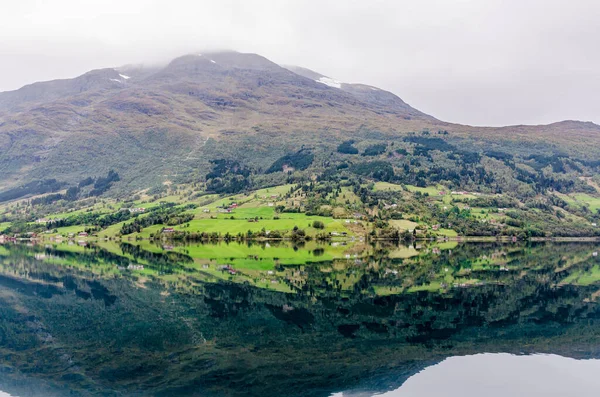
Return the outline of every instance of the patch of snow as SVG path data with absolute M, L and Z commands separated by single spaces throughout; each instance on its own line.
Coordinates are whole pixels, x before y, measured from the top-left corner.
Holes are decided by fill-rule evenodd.
M 197 56 L 202 57 L 204 55 L 200 54 L 197 54 Z
M 111 78 L 110 81 L 115 81 L 113 82 L 122 83 L 120 84 L 124 83 L 120 80 Z
M 342 83 L 334 79 L 327 77 L 324 76 L 315 81 L 326 85 L 332 87 L 337 88 L 341 88 L 341 85 Z
M 372 90 L 377 91 L 380 90 L 374 87 L 370 87 L 371 89 Z
M 210 62 L 216 64 L 216 62 L 215 61 L 211 59 Z
M 126 80 L 129 79 L 130 79 L 130 77 L 122 74 L 119 74 L 120 77 Z

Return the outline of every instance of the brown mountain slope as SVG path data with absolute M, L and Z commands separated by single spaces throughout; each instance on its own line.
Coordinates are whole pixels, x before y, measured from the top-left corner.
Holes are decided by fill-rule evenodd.
M 566 122 L 543 126 L 520 126 L 500 128 L 480 128 L 444 123 L 411 107 L 392 93 L 360 84 L 326 84 L 316 81 L 323 76 L 311 71 L 288 70 L 258 55 L 231 52 L 184 55 L 157 69 L 130 68 L 97 70 L 73 79 L 33 84 L 11 92 L 0 93 L 0 189 L 34 179 L 51 178 L 73 182 L 84 176 L 99 175 L 114 167 L 132 188 L 150 185 L 198 169 L 206 169 L 211 158 L 234 157 L 264 167 L 283 153 L 303 144 L 322 146 L 326 150 L 342 141 L 356 136 L 367 137 L 377 134 L 392 136 L 412 131 L 431 130 L 447 130 L 457 137 L 483 147 L 510 142 L 527 142 L 587 157 L 597 155 L 600 144 L 600 127 L 590 123 Z

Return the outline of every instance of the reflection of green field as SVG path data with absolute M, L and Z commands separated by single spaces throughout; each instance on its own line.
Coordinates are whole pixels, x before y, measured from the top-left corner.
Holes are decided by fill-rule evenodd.
M 563 280 L 561 283 L 568 284 L 578 285 L 582 286 L 586 286 L 600 282 L 600 265 L 595 265 L 588 271 L 580 271 L 572 274 Z
M 411 293 L 424 291 L 427 292 L 435 292 L 440 290 L 441 288 L 441 283 L 436 281 L 431 283 L 415 286 L 408 288 L 407 292 Z
M 419 251 L 418 251 L 411 246 L 405 247 L 407 246 L 402 246 L 392 250 L 388 253 L 388 257 L 394 259 L 403 259 L 412 257 L 417 256 L 419 255 Z
M 296 250 L 289 244 L 246 244 L 234 242 L 235 243 L 201 244 L 173 248 L 177 251 L 198 259 L 214 259 L 228 263 L 233 261 L 253 267 L 258 266 L 254 263 L 258 260 L 266 262 L 272 266 L 276 260 L 282 264 L 304 264 L 312 262 L 326 261 L 342 257 L 344 252 L 349 247 L 345 246 L 330 246 L 319 245 L 314 242 L 310 242 L 301 247 Z M 322 255 L 315 256 L 314 251 L 320 247 L 323 251 Z

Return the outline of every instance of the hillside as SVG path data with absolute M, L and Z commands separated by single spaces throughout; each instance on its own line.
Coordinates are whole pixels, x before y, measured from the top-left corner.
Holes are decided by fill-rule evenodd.
M 304 68 L 280 66 L 259 55 L 231 52 L 181 55 L 163 67 L 149 68 L 135 66 L 91 71 L 73 79 L 34 83 L 15 91 L 0 93 L 0 194 L 19 187 L 26 195 L 48 192 L 22 187 L 30 183 L 60 187 L 76 186 L 82 179 L 99 177 L 114 169 L 120 177 L 105 194 L 126 195 L 146 188 L 160 188 L 163 184 L 205 182 L 216 161 L 232 162 L 232 169 L 247 169 L 247 178 L 252 187 L 283 183 L 291 168 L 299 179 L 322 173 L 329 165 L 377 160 L 390 162 L 397 182 L 436 183 L 449 180 L 456 189 L 480 182 L 487 190 L 510 191 L 547 180 L 589 178 L 596 176 L 600 151 L 600 125 L 571 121 L 542 126 L 518 126 L 498 128 L 482 128 L 445 123 L 411 107 L 396 95 L 378 88 L 360 84 L 346 84 Z M 349 139 L 361 150 L 381 144 L 388 149 L 368 156 L 337 152 L 338 146 Z M 305 150 L 306 167 L 289 166 L 290 161 L 300 150 Z M 440 167 L 456 172 L 461 178 L 435 171 Z M 539 189 L 531 188 L 527 194 L 533 196 Z M 468 177 L 483 172 L 488 177 Z

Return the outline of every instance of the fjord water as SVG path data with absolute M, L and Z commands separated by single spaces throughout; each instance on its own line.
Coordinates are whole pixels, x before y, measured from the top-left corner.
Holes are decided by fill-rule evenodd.
M 600 368 L 600 262 L 595 244 L 542 243 L 538 244 L 448 243 L 409 246 L 344 244 L 230 244 L 173 246 L 140 242 L 102 242 L 96 245 L 62 244 L 10 244 L 0 246 L 0 390 L 15 396 L 111 395 L 284 396 L 434 396 L 501 396 L 597 395 L 600 379 L 594 375 Z

